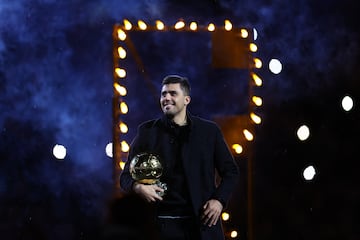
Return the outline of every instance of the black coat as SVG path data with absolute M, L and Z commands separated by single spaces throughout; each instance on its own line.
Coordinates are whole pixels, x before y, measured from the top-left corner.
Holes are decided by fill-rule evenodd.
M 222 134 L 218 126 L 213 122 L 196 117 L 188 114 L 188 118 L 190 122 L 190 131 L 188 140 L 184 143 L 182 151 L 184 171 L 192 203 L 195 216 L 199 217 L 203 206 L 206 201 L 210 199 L 218 199 L 225 207 L 235 186 L 238 179 L 238 168 L 234 161 L 233 157 L 226 144 Z M 167 159 L 172 156 L 166 156 L 169 154 L 167 150 L 172 141 L 172 137 L 166 129 L 164 118 L 148 121 L 139 126 L 137 135 L 131 145 L 128 159 L 132 159 L 137 154 L 143 152 L 152 152 L 158 154 L 161 159 Z M 202 238 L 207 240 L 216 239 L 225 239 L 221 227 L 221 223 L 219 220 L 216 226 L 202 228 L 201 232 Z M 134 181 L 129 172 L 130 161 L 127 161 L 120 177 L 120 182 L 121 188 L 127 192 L 131 191 Z M 216 171 L 222 180 L 217 183 L 215 181 Z

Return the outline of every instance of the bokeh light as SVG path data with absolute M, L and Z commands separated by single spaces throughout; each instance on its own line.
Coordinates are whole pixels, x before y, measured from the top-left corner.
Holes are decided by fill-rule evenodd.
M 53 155 L 59 160 L 63 160 L 66 156 L 67 152 L 66 148 L 63 145 L 57 144 L 53 147 Z
M 304 141 L 309 138 L 310 134 L 310 130 L 309 129 L 306 125 L 303 125 L 299 127 L 297 131 L 297 135 L 300 140 L 303 141 Z

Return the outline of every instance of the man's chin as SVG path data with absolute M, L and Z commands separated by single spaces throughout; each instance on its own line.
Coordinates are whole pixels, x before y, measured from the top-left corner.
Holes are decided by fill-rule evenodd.
M 170 119 L 172 119 L 174 116 L 174 114 L 170 112 L 164 112 L 165 116 Z

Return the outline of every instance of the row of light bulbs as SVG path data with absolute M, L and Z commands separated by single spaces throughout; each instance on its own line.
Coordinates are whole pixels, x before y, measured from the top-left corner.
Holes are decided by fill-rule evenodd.
M 190 22 L 188 26 L 183 20 L 180 20 L 170 27 L 165 26 L 163 22 L 158 19 L 155 23 L 155 27 L 148 26 L 144 21 L 140 20 L 137 21 L 137 25 L 133 25 L 129 20 L 125 19 L 123 22 L 123 26 L 119 26 L 116 31 L 118 40 L 125 42 L 127 35 L 126 31 L 136 31 L 155 30 L 159 31 L 176 30 L 187 30 L 194 31 L 207 29 L 209 31 L 215 31 L 216 27 L 213 23 L 209 23 L 205 29 L 205 27 L 201 27 L 195 22 Z M 116 81 L 114 83 L 114 87 L 119 96 L 124 97 L 127 93 L 127 88 Z M 255 72 L 251 72 L 250 76 L 255 86 L 262 87 L 262 80 Z M 117 66 L 114 70 L 117 78 L 124 79 L 127 75 L 126 70 Z M 118 46 L 117 51 L 117 58 L 124 60 L 127 56 L 127 52 L 122 46 Z M 251 112 L 249 117 L 254 124 L 261 124 L 261 117 L 252 112 Z M 262 105 L 263 102 L 261 97 L 257 96 L 251 96 L 251 100 L 254 105 L 258 107 Z M 121 114 L 128 114 L 128 107 L 125 101 L 121 100 L 119 106 Z M 248 129 L 244 129 L 243 132 L 244 136 L 247 141 L 253 141 L 254 135 Z M 232 23 L 228 20 L 225 20 L 222 28 L 230 32 L 233 28 Z M 122 121 L 119 122 L 120 133 L 128 133 L 128 126 Z M 237 154 L 243 153 L 243 147 L 239 144 L 233 144 L 232 147 Z M 262 67 L 262 61 L 258 58 L 253 58 L 254 64 L 254 68 L 258 69 Z M 121 143 L 121 151 L 126 153 L 129 149 L 129 146 L 127 142 L 123 141 Z M 241 29 L 240 32 L 241 37 L 246 38 L 250 35 L 249 34 L 247 29 Z M 255 43 L 249 43 L 249 51 L 254 52 L 258 51 Z

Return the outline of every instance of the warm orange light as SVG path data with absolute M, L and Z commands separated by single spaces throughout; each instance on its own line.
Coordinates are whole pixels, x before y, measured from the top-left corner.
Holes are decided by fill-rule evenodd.
M 259 76 L 254 73 L 251 74 L 254 81 L 257 86 L 262 86 L 262 80 Z
M 261 118 L 257 115 L 254 113 L 250 113 L 250 117 L 255 124 L 260 124 L 261 122 Z
M 146 30 L 147 28 L 147 26 L 145 22 L 141 20 L 138 20 L 138 26 L 140 30 Z
M 117 31 L 119 40 L 124 41 L 126 38 L 126 34 L 122 29 L 118 29 Z
M 174 28 L 178 30 L 184 28 L 185 26 L 185 25 L 184 21 L 181 20 L 179 21 L 175 24 Z
M 229 20 L 225 20 L 225 30 L 230 31 L 232 28 L 232 24 Z
M 253 96 L 252 99 L 252 100 L 256 106 L 261 106 L 262 104 L 262 98 L 257 96 Z
M 232 238 L 236 238 L 238 236 L 238 232 L 234 230 L 232 232 L 231 230 L 230 237 Z
M 197 23 L 195 22 L 191 22 L 190 25 L 191 26 L 189 26 L 192 31 L 196 31 L 197 29 Z
M 250 43 L 249 48 L 251 52 L 256 52 L 257 50 L 258 49 L 256 44 L 252 43 Z
M 254 58 L 254 63 L 255 67 L 259 69 L 260 68 L 262 67 L 262 61 L 258 58 Z
M 223 221 L 228 221 L 230 217 L 230 214 L 226 212 L 223 212 L 221 216 Z
M 120 46 L 119 48 L 118 46 L 118 54 L 121 59 L 125 59 L 126 57 L 126 53 L 125 49 Z
M 245 137 L 248 141 L 252 141 L 254 138 L 253 134 L 249 131 L 249 130 L 245 129 L 243 131 Z
M 128 131 L 128 127 L 125 123 L 121 122 L 119 125 L 120 131 L 123 133 L 127 133 Z
M 120 105 L 120 110 L 122 114 L 124 114 L 128 113 L 128 107 L 126 103 L 125 102 L 121 102 Z
M 215 25 L 212 23 L 211 22 L 208 26 L 208 31 L 213 32 L 211 31 L 215 31 Z
M 121 141 L 121 148 L 122 152 L 128 152 L 130 148 L 127 142 L 125 141 Z
M 124 169 L 125 166 L 125 162 L 121 161 L 120 160 L 119 165 L 120 169 Z
M 115 72 L 119 78 L 123 78 L 126 77 L 126 73 L 125 69 L 117 68 L 115 68 Z
M 126 88 L 117 83 L 114 83 L 114 87 L 116 90 L 120 95 L 120 96 L 124 96 L 128 93 L 127 92 Z
M 156 21 L 156 26 L 158 30 L 164 30 L 165 26 L 163 22 L 159 20 Z
M 247 30 L 245 29 L 241 29 L 240 33 L 241 31 L 240 35 L 241 34 L 242 39 L 243 38 L 247 38 L 249 34 Z
M 239 144 L 233 144 L 232 147 L 237 154 L 239 154 L 243 152 L 243 147 Z
M 127 30 L 131 30 L 132 29 L 132 25 L 130 21 L 126 19 L 123 20 L 124 24 L 124 28 Z

